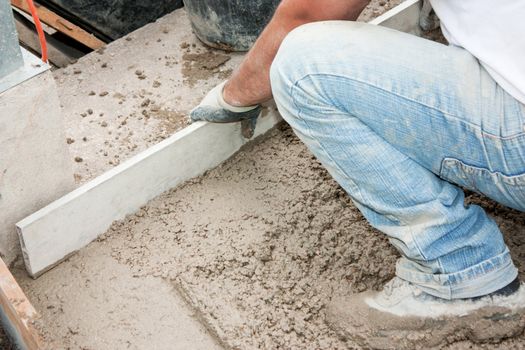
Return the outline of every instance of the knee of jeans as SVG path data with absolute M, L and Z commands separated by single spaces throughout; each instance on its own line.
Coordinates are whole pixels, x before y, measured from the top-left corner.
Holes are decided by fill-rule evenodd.
M 348 35 L 348 32 L 358 30 L 363 27 L 364 29 L 366 24 L 346 21 L 326 21 L 305 24 L 298 27 L 293 30 L 285 37 L 271 66 L 270 73 L 271 86 L 273 95 L 277 103 L 286 101 L 291 98 L 290 94 L 293 85 L 297 84 L 297 82 L 311 74 L 318 74 L 322 70 L 337 63 L 330 64 L 331 57 L 340 50 L 341 43 L 335 38 L 344 37 L 346 42 L 353 42 L 352 37 Z
M 316 51 L 324 50 L 320 47 L 312 48 L 309 37 L 318 32 L 317 28 L 320 23 L 308 23 L 300 26 L 291 31 L 285 38 L 280 46 L 277 54 L 272 63 L 270 70 L 270 78 L 273 97 L 278 105 L 282 105 L 290 101 L 292 86 L 309 73 L 308 64 L 314 63 L 315 59 L 311 56 L 306 58 L 303 53 L 310 48 Z
M 299 70 L 305 70 L 302 63 L 312 62 L 315 54 L 325 52 L 325 49 L 320 43 L 330 44 L 330 40 L 316 40 L 313 44 L 312 39 L 323 35 L 327 31 L 318 29 L 326 22 L 316 22 L 301 25 L 288 33 L 281 44 L 272 64 L 270 72 L 272 81 L 277 83 L 282 82 L 282 78 L 289 78 L 285 80 L 294 80 L 290 77 L 296 76 Z M 304 52 L 309 52 L 309 55 L 305 56 Z

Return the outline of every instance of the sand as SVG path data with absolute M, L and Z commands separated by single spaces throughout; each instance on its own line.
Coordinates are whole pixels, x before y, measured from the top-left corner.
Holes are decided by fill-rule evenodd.
M 24 286 L 34 304 L 43 314 L 48 339 L 54 338 L 67 344 L 90 344 L 89 334 L 98 329 L 100 339 L 116 338 L 109 334 L 130 327 L 147 343 L 152 341 L 150 332 L 166 322 L 169 329 L 169 294 L 174 290 L 183 295 L 197 317 L 221 344 L 230 349 L 337 349 L 356 348 L 354 344 L 341 342 L 324 323 L 324 308 L 331 298 L 380 287 L 393 276 L 397 254 L 382 234 L 371 228 L 341 189 L 286 126 L 281 126 L 257 144 L 249 146 L 223 165 L 203 176 L 158 197 L 137 213 L 114 225 L 107 233 L 80 253 L 36 281 L 24 280 Z M 500 224 L 522 276 L 525 272 L 525 215 L 472 195 L 469 200 L 481 203 Z M 479 346 L 465 342 L 452 345 L 454 349 L 494 349 L 495 345 Z M 506 348 L 519 348 L 525 341 L 525 336 L 497 345 Z M 150 299 L 154 301 L 148 317 L 132 316 L 136 309 L 143 312 Z M 170 334 L 160 332 L 154 338 L 159 342 Z M 73 334 L 65 328 L 66 324 L 73 328 Z M 106 319 L 109 310 L 116 315 Z M 60 298 L 53 295 L 61 289 Z M 128 294 L 128 284 L 134 291 Z M 141 348 L 133 342 L 131 348 Z M 77 290 L 85 284 L 86 290 Z M 130 339 L 122 333 L 122 339 Z

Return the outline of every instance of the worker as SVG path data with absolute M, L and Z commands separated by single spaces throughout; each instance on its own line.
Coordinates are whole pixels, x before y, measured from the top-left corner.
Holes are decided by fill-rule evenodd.
M 479 205 L 465 205 L 463 188 L 478 192 L 508 207 L 525 212 L 525 20 L 525 1 L 505 0 L 430 0 L 449 45 L 445 45 L 384 27 L 355 22 L 369 0 L 282 0 L 271 21 L 228 81 L 214 88 L 191 114 L 192 119 L 219 122 L 251 120 L 259 114 L 261 103 L 273 97 L 283 118 L 351 198 L 370 224 L 386 235 L 402 255 L 396 266 L 396 276 L 381 291 L 354 294 L 332 302 L 327 309 L 327 321 L 335 329 L 364 347 L 405 348 L 437 344 L 443 339 L 473 338 L 494 341 L 523 332 L 523 308 L 525 304 L 525 287 L 520 287 L 517 270 L 497 225 Z M 474 325 L 483 328 L 469 333 Z

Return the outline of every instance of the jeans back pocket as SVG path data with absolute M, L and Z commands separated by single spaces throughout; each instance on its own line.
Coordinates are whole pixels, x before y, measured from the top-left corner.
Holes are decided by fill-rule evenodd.
M 505 174 L 480 167 L 469 165 L 455 158 L 445 158 L 442 162 L 440 176 L 444 180 L 482 194 L 504 205 L 521 211 L 525 211 L 525 173 L 510 176 Z

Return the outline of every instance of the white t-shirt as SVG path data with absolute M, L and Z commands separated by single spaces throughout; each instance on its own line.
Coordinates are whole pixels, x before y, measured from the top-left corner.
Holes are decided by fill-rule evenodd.
M 525 0 L 430 0 L 433 7 L 440 20 L 443 33 L 449 42 L 454 45 L 463 47 L 476 57 L 501 87 L 507 92 L 525 105 Z

